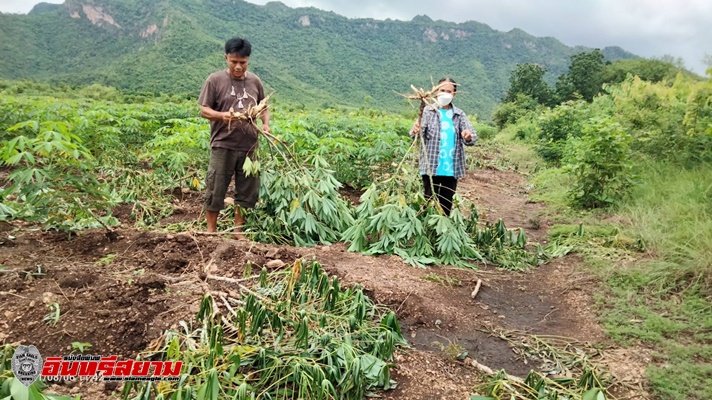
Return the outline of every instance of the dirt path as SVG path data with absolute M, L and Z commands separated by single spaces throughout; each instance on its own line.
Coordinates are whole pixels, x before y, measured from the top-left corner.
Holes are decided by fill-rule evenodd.
M 229 285 L 202 281 L 200 272 L 209 260 L 214 260 L 217 275 L 242 278 L 245 261 L 260 266 L 275 258 L 289 263 L 300 257 L 315 258 L 345 283 L 362 285 L 373 299 L 396 310 L 406 338 L 413 347 L 397 354 L 394 379 L 400 383 L 397 389 L 383 394 L 388 399 L 464 399 L 471 393 L 481 374 L 469 366 L 454 360 L 453 350 L 466 351 L 470 357 L 496 370 L 505 369 L 511 374 L 522 376 L 535 366 L 524 364 L 504 341 L 487 333 L 494 328 L 571 337 L 584 341 L 605 341 L 604 336 L 589 308 L 590 294 L 576 289 L 584 277 L 573 270 L 579 260 L 574 257 L 560 259 L 526 273 L 501 272 L 490 268 L 474 271 L 441 267 L 422 269 L 412 267 L 393 256 L 370 257 L 348 252 L 343 244 L 303 248 L 255 244 L 213 237 L 194 237 L 189 235 L 123 230 L 119 240 L 110 243 L 100 231 L 88 231 L 69 241 L 66 235 L 23 231 L 11 232 L 11 226 L 5 224 L 0 229 L 0 234 L 17 236 L 1 245 L 0 265 L 7 267 L 0 285 L 0 342 L 37 345 L 43 355 L 63 355 L 73 351 L 72 342 L 91 343 L 90 353 L 131 357 L 142 351 L 166 329 L 177 326 L 178 321 L 193 319 L 201 296 L 209 289 L 230 290 Z M 481 204 L 488 221 L 503 218 L 508 228 L 523 226 L 531 240 L 543 241 L 547 232 L 541 206 L 527 201 L 525 179 L 519 174 L 489 170 L 481 170 L 468 174 L 457 191 Z M 92 383 L 85 386 L 60 388 L 62 392 L 85 393 L 84 397 L 95 399 L 110 398 L 114 385 Z M 61 314 L 55 325 L 46 319 L 51 304 L 59 304 Z M 479 279 L 483 284 L 475 299 L 470 294 Z M 450 284 L 434 282 L 436 275 Z M 191 219 L 190 212 L 179 217 Z

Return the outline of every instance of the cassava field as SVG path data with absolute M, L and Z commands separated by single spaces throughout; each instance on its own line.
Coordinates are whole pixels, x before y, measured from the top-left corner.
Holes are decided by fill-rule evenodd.
M 370 396 L 392 399 L 712 399 L 712 83 L 679 76 L 676 81 L 651 83 L 630 77 L 588 101 L 576 100 L 549 107 L 521 95 L 495 111 L 496 127 L 477 122 L 480 140 L 468 153 L 468 174 L 459 182 L 455 210 L 449 218 L 423 198 L 417 168 L 418 143 L 407 135 L 418 109 L 404 116 L 363 109 L 304 110 L 272 103 L 272 137 L 262 136 L 258 153 L 243 168 L 261 177 L 260 203 L 247 217 L 247 241 L 232 240 L 232 204 L 221 215 L 218 235 L 206 236 L 202 206 L 210 133 L 193 100 L 130 98 L 102 86 L 58 92 L 37 84 L 4 82 L 0 88 L 0 339 L 4 346 L 0 375 L 0 399 L 360 399 Z M 115 355 L 122 359 L 183 361 L 179 382 L 34 382 L 28 389 L 12 376 L 11 358 L 17 345 L 36 345 L 43 357 L 74 354 Z

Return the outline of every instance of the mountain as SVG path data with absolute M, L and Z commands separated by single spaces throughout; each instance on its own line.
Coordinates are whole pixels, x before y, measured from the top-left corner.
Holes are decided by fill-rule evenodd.
M 238 34 L 252 41 L 251 70 L 260 76 L 277 101 L 310 107 L 331 105 L 362 106 L 403 110 L 408 105 L 398 93 L 409 93 L 411 85 L 425 87 L 449 74 L 460 84 L 457 103 L 469 113 L 487 118 L 508 87 L 509 75 L 517 63 L 534 62 L 547 67 L 550 83 L 567 70 L 571 55 L 591 49 L 566 46 L 552 37 L 534 37 L 519 29 L 501 33 L 479 22 L 452 23 L 419 16 L 410 21 L 352 19 L 313 8 L 290 8 L 277 1 L 262 6 L 238 0 L 67 0 L 62 5 L 39 3 L 28 15 L 0 14 L 0 78 L 75 84 L 99 83 L 134 92 L 190 94 L 196 97 L 202 83 L 210 72 L 224 67 L 223 46 L 226 39 Z M 636 58 L 632 54 L 615 47 L 602 49 L 609 59 Z

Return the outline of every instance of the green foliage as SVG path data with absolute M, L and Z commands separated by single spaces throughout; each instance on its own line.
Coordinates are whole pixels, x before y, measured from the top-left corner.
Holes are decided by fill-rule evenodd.
M 644 59 L 636 59 L 616 60 L 605 68 L 603 81 L 609 84 L 617 84 L 621 83 L 627 79 L 628 75 L 637 76 L 642 80 L 647 81 L 652 83 L 665 81 L 668 82 L 673 82 L 681 69 L 670 63 L 661 60 L 651 59 Z
M 653 350 L 652 357 L 654 361 L 646 370 L 646 376 L 650 379 L 652 392 L 662 398 L 686 399 L 693 398 L 709 398 L 711 385 L 709 365 L 712 361 L 712 335 L 709 330 L 712 323 L 709 293 L 709 274 L 707 283 L 693 276 L 699 276 L 700 269 L 695 275 L 679 274 L 684 271 L 691 273 L 690 269 L 676 263 L 662 262 L 646 262 L 632 267 L 616 268 L 606 272 L 604 276 L 609 289 L 597 300 L 606 311 L 602 316 L 602 320 L 610 336 L 622 344 L 642 343 Z
M 572 186 L 577 188 L 572 197 L 578 205 L 591 206 L 610 205 L 619 215 L 613 218 L 622 221 L 619 227 L 580 225 L 552 226 L 549 255 L 561 255 L 571 252 L 579 252 L 606 284 L 597 298 L 608 334 L 624 345 L 640 343 L 653 349 L 652 362 L 646 371 L 654 394 L 663 398 L 710 398 L 709 364 L 712 359 L 710 345 L 712 273 L 710 269 L 712 221 L 709 177 L 712 173 L 710 151 L 711 85 L 678 73 L 674 81 L 652 83 L 629 75 L 620 85 L 605 85 L 604 94 L 589 102 L 566 103 L 544 114 L 538 121 L 537 130 L 541 131 L 537 151 L 553 160 L 560 159 L 563 167 L 541 171 L 536 178 L 537 198 L 555 206 L 566 215 L 600 224 L 600 212 L 573 212 L 567 207 Z M 508 136 L 513 129 L 522 129 L 521 138 L 531 137 L 532 128 L 524 125 L 526 121 L 506 129 Z M 637 185 L 630 181 L 633 166 L 637 175 Z M 646 251 L 643 261 L 634 252 Z
M 555 400 L 561 398 L 576 400 L 607 400 L 606 391 L 594 385 L 589 386 L 587 378 L 591 380 L 592 372 L 587 371 L 580 381 L 572 378 L 560 377 L 549 377 L 532 370 L 523 382 L 515 381 L 508 379 L 502 370 L 493 379 L 484 390 L 487 396 L 471 396 L 469 400 L 494 400 L 503 398 L 521 400 Z
M 177 386 L 165 387 L 151 383 L 126 383 L 122 395 L 122 399 L 143 399 L 144 394 L 155 393 L 161 398 L 173 400 L 191 398 L 209 399 L 230 398 L 243 399 L 252 398 L 267 399 L 274 398 L 326 399 L 330 398 L 361 399 L 373 389 L 389 390 L 397 385 L 390 378 L 391 362 L 396 347 L 406 344 L 394 313 L 374 305 L 359 287 L 343 288 L 336 277 L 330 278 L 317 262 L 305 264 L 298 259 L 291 268 L 271 274 L 264 282 L 254 283 L 251 288 L 243 287 L 241 299 L 224 299 L 234 305 L 229 314 L 222 315 L 211 296 L 204 297 L 198 315 L 199 328 L 191 331 L 183 321 L 184 331 L 167 333 L 162 352 L 163 358 L 174 361 L 181 360 L 188 367 Z
M 537 123 L 533 121 L 523 121 L 515 125 L 515 138 L 521 140 L 528 142 L 531 142 L 538 138 L 539 134 L 539 127 Z
M 712 255 L 712 215 L 709 180 L 712 169 L 708 163 L 690 169 L 662 161 L 643 163 L 640 167 L 639 184 L 632 187 L 630 196 L 616 204 L 616 215 L 609 219 L 622 222 L 615 225 L 601 223 L 599 213 L 576 213 L 576 219 L 586 219 L 586 225 L 554 225 L 549 231 L 551 244 L 562 252 L 575 252 L 585 257 L 588 266 L 604 283 L 595 299 L 601 309 L 601 319 L 609 335 L 623 345 L 641 345 L 652 350 L 652 361 L 646 372 L 653 393 L 663 398 L 709 398 L 709 365 L 712 358 L 712 349 L 709 328 L 712 324 L 710 298 L 712 291 L 712 272 L 708 261 Z M 560 187 L 554 181 L 568 182 L 569 176 L 560 170 L 550 170 L 540 176 L 536 184 L 548 183 L 537 190 L 551 197 L 556 191 L 563 200 L 568 185 Z
M 463 202 L 457 196 L 450 217 L 445 217 L 434 199 L 426 203 L 419 189 L 419 179 L 398 179 L 394 181 L 371 186 L 361 197 L 361 203 L 356 210 L 356 220 L 343 234 L 342 239 L 350 244 L 349 251 L 358 251 L 373 255 L 386 254 L 398 254 L 406 263 L 422 267 L 428 264 L 447 264 L 475 268 L 473 261 L 490 262 L 503 268 L 515 270 L 523 270 L 539 264 L 548 258 L 544 251 L 532 252 L 525 250 L 526 238 L 522 230 L 515 231 L 506 229 L 503 222 L 480 224 L 478 215 L 474 206 L 470 206 L 467 217 L 457 207 Z
M 49 313 L 44 316 L 43 321 L 47 324 L 53 327 L 57 324 L 60 318 L 60 306 L 58 302 L 54 302 L 48 305 Z
M 536 150 L 544 159 L 554 164 L 562 162 L 576 179 L 570 195 L 574 204 L 583 207 L 605 207 L 613 204 L 624 196 L 634 182 L 632 172 L 632 160 L 636 158 L 652 158 L 689 166 L 712 161 L 712 116 L 712 87 L 709 82 L 690 81 L 680 75 L 672 86 L 650 83 L 631 77 L 619 86 L 606 86 L 609 95 L 597 97 L 591 104 L 581 101 L 565 103 L 543 114 L 538 120 L 539 140 Z M 528 136 L 526 130 L 519 137 Z
M 39 221 L 51 228 L 69 230 L 100 226 L 90 210 L 106 208 L 110 203 L 110 195 L 92 173 L 88 173 L 94 158 L 77 135 L 71 132 L 71 126 L 65 121 L 48 120 L 40 122 L 33 120 L 16 124 L 7 129 L 7 133 L 15 133 L 15 137 L 3 143 L 0 149 L 0 160 L 4 166 L 15 167 L 8 178 L 12 184 L 0 192 L 0 198 L 4 202 L 10 201 L 15 203 L 18 210 L 16 217 L 21 216 L 26 219 Z M 107 218 L 103 223 L 116 223 Z
M 590 118 L 583 127 L 581 138 L 570 139 L 568 143 L 567 156 L 565 162 L 574 177 L 574 185 L 569 192 L 574 205 L 585 208 L 596 208 L 614 205 L 626 196 L 634 182 L 633 169 L 629 148 L 632 138 L 621 127 L 610 118 Z
M 285 115 L 276 107 L 272 128 L 280 143 L 272 143 L 263 137 L 257 152 L 244 167 L 251 173 L 260 174 L 260 200 L 254 210 L 247 214 L 245 233 L 256 241 L 305 246 L 348 240 L 352 249 L 373 254 L 398 254 L 414 265 L 433 264 L 471 265 L 474 260 L 491 262 L 506 268 L 524 269 L 546 260 L 544 254 L 525 250 L 526 238 L 499 225 L 478 224 L 476 211 L 466 217 L 457 210 L 449 219 L 435 206 L 425 204 L 415 164 L 413 146 L 407 134 L 413 119 L 370 110 L 351 111 L 345 116 L 343 110 L 325 110 L 317 115 L 300 111 Z M 3 154 L 10 171 L 9 186 L 3 189 L 0 218 L 7 220 L 20 218 L 41 223 L 46 227 L 73 231 L 90 227 L 109 226 L 119 222 L 112 216 L 113 208 L 120 205 L 130 207 L 132 219 L 140 226 L 155 226 L 172 213 L 173 193 L 201 190 L 209 152 L 209 136 L 206 120 L 194 118 L 197 106 L 187 103 L 129 103 L 6 96 L 0 102 L 5 120 L 0 125 L 0 135 L 11 138 L 3 144 Z M 360 206 L 356 209 L 339 193 L 346 188 L 353 190 L 368 187 Z M 494 129 L 486 125 L 477 125 L 484 135 L 494 135 Z M 182 225 L 171 230 L 183 230 L 190 226 Z
M 529 62 L 545 65 L 556 75 L 564 73 L 571 55 L 581 49 L 566 46 L 554 39 L 533 37 L 519 30 L 503 33 L 477 22 L 452 23 L 424 18 L 410 21 L 350 19 L 318 9 L 293 9 L 280 4 L 258 5 L 246 2 L 172 0 L 160 2 L 125 0 L 95 0 L 93 4 L 121 27 L 105 22 L 94 24 L 87 19 L 80 3 L 42 7 L 27 15 L 0 14 L 3 38 L 0 42 L 0 78 L 49 82 L 54 90 L 61 85 L 97 84 L 116 87 L 131 96 L 154 97 L 160 93 L 196 98 L 201 84 L 210 73 L 225 67 L 220 53 L 225 40 L 238 33 L 254 44 L 251 67 L 263 80 L 278 101 L 313 108 L 336 104 L 359 108 L 369 99 L 367 107 L 388 110 L 407 111 L 407 105 L 395 91 L 406 92 L 412 83 L 421 88 L 446 75 L 453 75 L 461 85 L 462 95 L 458 97 L 459 105 L 488 119 L 493 108 L 505 92 L 510 72 L 518 64 Z M 85 94 L 113 100 L 115 95 L 102 89 Z M 632 54 L 611 48 L 613 58 L 630 58 Z M 424 58 L 445 61 L 440 63 L 413 63 Z M 302 25 L 299 18 L 309 16 L 309 25 Z M 235 21 L 239 21 L 239 33 L 235 29 Z M 155 24 L 156 32 L 147 31 Z M 75 11 L 81 18 L 71 18 Z
M 616 118 L 635 138 L 633 148 L 648 155 L 653 158 L 691 166 L 699 163 L 712 161 L 712 83 L 691 81 L 679 75 L 673 85 L 653 84 L 632 78 L 627 79 L 622 85 L 610 88 L 613 112 Z
M 493 121 L 500 130 L 509 125 L 514 124 L 523 119 L 537 114 L 542 111 L 535 99 L 527 95 L 519 93 L 514 101 L 503 103 L 496 108 L 493 117 Z
M 579 97 L 586 101 L 591 102 L 596 95 L 602 90 L 606 65 L 604 61 L 604 55 L 598 48 L 590 52 L 584 52 L 571 56 L 571 62 L 567 74 L 560 76 L 556 84 L 556 92 L 559 102 L 563 102 L 576 99 Z
M 687 288 L 691 282 L 699 283 L 703 296 L 712 293 L 712 265 L 708 262 L 712 257 L 712 194 L 709 179 L 712 174 L 712 165 L 708 163 L 692 168 L 685 168 L 662 162 L 646 163 L 641 169 L 640 184 L 635 186 L 628 201 L 621 204 L 620 210 L 629 218 L 631 227 L 656 254 L 670 265 L 659 271 L 664 273 L 659 280 L 659 289 L 673 293 Z
M 494 138 L 497 133 L 497 128 L 489 125 L 478 123 L 473 124 L 473 126 L 476 131 L 479 140 L 488 140 Z
M 319 243 L 330 244 L 338 241 L 342 232 L 354 223 L 348 203 L 337 191 L 342 186 L 335 178 L 327 163 L 319 156 L 313 156 L 311 168 L 305 167 L 290 169 L 269 160 L 265 169 L 261 173 L 260 201 L 255 211 L 249 214 L 246 226 L 247 232 L 254 240 L 266 242 L 290 244 L 300 246 L 312 246 Z
M 537 103 L 549 106 L 553 104 L 554 98 L 554 93 L 544 79 L 546 68 L 540 65 L 531 63 L 525 64 L 518 64 L 516 68 L 511 74 L 509 84 L 509 88 L 503 102 L 515 102 L 520 94 L 528 96 L 535 100 Z
M 194 113 L 186 105 L 145 103 L 140 105 L 68 99 L 3 96 L 0 100 L 0 138 L 5 140 L 0 147 L 0 161 L 12 170 L 8 180 L 9 185 L 0 191 L 0 218 L 20 218 L 41 223 L 47 228 L 70 231 L 114 225 L 119 222 L 111 216 L 111 209 L 122 202 L 136 204 L 138 219 L 156 222 L 157 216 L 164 215 L 169 208 L 169 199 L 160 198 L 156 193 L 193 184 L 197 173 L 193 168 L 203 170 L 208 138 L 204 126 L 190 120 L 176 121 Z M 147 171 L 147 164 L 153 164 L 155 170 Z
M 356 210 L 356 221 L 343 234 L 343 240 L 350 243 L 349 251 L 360 251 L 371 255 L 386 254 L 397 254 L 410 264 L 421 266 L 438 262 L 455 265 L 468 266 L 471 260 L 484 260 L 475 249 L 472 240 L 465 230 L 465 225 L 462 215 L 455 209 L 451 219 L 441 214 L 436 205 L 426 206 L 416 181 L 407 184 L 412 190 L 404 192 L 393 187 L 389 190 L 373 185 L 361 196 L 361 203 Z
M 538 154 L 546 161 L 553 164 L 558 164 L 562 159 L 567 144 L 570 139 L 580 137 L 586 120 L 590 114 L 585 102 L 578 101 L 565 103 L 549 111 L 544 112 L 539 119 L 539 140 L 536 147 Z
M 532 115 L 528 111 L 536 108 L 534 103 L 552 107 L 576 100 L 584 100 L 590 103 L 594 100 L 595 96 L 605 91 L 611 93 L 611 87 L 626 81 L 633 82 L 633 76 L 640 87 L 640 80 L 650 83 L 663 82 L 667 87 L 675 80 L 679 86 L 681 81 L 688 82 L 700 82 L 701 78 L 668 61 L 644 59 L 626 59 L 604 62 L 604 53 L 599 50 L 581 53 L 571 57 L 568 73 L 560 75 L 556 84 L 556 93 L 554 93 L 544 79 L 546 69 L 535 63 L 519 64 L 510 76 L 510 85 L 502 104 L 495 109 L 493 120 L 500 130 L 509 125 L 515 124 L 521 120 L 523 115 Z M 655 107 L 650 110 L 657 110 L 664 107 L 657 102 L 647 103 Z M 653 120 L 668 119 L 668 115 L 652 115 Z M 645 97 L 644 102 L 650 102 L 651 98 Z M 670 114 L 681 115 L 677 110 Z M 696 103 L 705 106 L 697 98 Z M 670 121 L 669 127 L 673 127 L 674 122 Z M 704 99 L 709 94 L 701 94 Z
M 393 172 L 393 163 L 401 160 L 405 155 L 410 142 L 408 135 L 413 120 L 372 110 L 367 111 L 349 112 L 342 110 L 329 109 L 317 114 L 309 113 L 297 113 L 294 117 L 282 122 L 278 121 L 274 129 L 281 139 L 292 145 L 297 153 L 307 155 L 318 155 L 334 168 L 335 179 L 348 187 L 355 189 L 360 189 L 370 186 L 374 180 Z
M 82 353 L 92 347 L 92 344 L 87 342 L 72 342 L 71 345 L 73 350 L 77 350 Z

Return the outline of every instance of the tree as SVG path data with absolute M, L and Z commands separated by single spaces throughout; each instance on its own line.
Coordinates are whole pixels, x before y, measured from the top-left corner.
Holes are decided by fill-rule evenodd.
M 537 64 L 530 63 L 518 64 L 515 70 L 511 73 L 509 81 L 510 86 L 504 98 L 504 102 L 514 102 L 520 94 L 527 95 L 534 99 L 540 104 L 551 106 L 553 101 L 553 91 L 543 79 L 546 72 L 545 68 Z
M 560 76 L 556 86 L 556 93 L 559 101 L 562 102 L 575 99 L 577 94 L 586 101 L 591 102 L 596 95 L 600 92 L 604 81 L 604 72 L 606 65 L 604 61 L 604 55 L 599 48 L 590 52 L 580 53 L 572 56 L 568 74 Z
M 606 67 L 604 73 L 604 82 L 613 84 L 617 84 L 623 82 L 628 74 L 636 76 L 643 80 L 651 82 L 659 82 L 665 79 L 672 82 L 680 70 L 674 65 L 664 61 L 653 59 L 628 59 L 626 60 L 618 60 Z
M 671 55 L 667 54 L 666 54 L 656 59 L 660 61 L 674 65 L 676 68 L 681 69 L 685 69 L 685 63 L 683 58 L 681 57 L 675 57 Z

